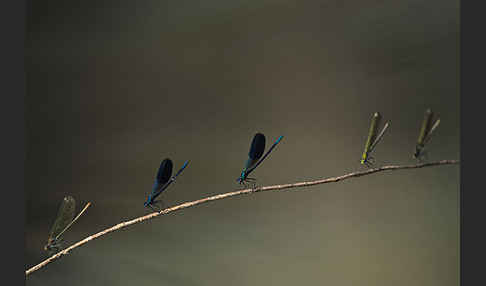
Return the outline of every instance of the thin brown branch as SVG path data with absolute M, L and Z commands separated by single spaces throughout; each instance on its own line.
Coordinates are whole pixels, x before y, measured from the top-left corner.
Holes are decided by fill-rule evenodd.
M 212 196 L 174 206 L 169 208 L 124 222 L 118 224 L 88 237 L 74 244 L 59 252 L 40 263 L 26 270 L 26 276 L 36 271 L 50 263 L 67 254 L 72 250 L 85 244 L 90 241 L 100 237 L 104 235 L 147 220 L 186 208 L 213 201 L 240 195 L 273 190 L 282 190 L 292 188 L 304 187 L 322 184 L 336 182 L 354 177 L 358 177 L 384 171 L 404 169 L 412 169 L 419 168 L 442 165 L 459 164 L 459 160 L 443 160 L 441 161 L 408 165 L 392 165 L 351 173 L 336 177 L 313 181 L 288 184 L 260 187 L 253 189 L 247 189 L 230 192 Z

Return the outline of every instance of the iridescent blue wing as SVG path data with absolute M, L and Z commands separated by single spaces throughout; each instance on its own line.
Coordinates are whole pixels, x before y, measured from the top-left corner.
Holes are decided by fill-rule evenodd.
M 177 176 L 179 176 L 182 172 L 187 166 L 189 161 L 186 161 L 178 172 L 172 177 L 168 180 L 167 180 L 165 184 L 162 185 L 159 189 L 152 193 L 152 200 L 155 200 L 168 186 L 176 180 Z M 171 170 L 172 168 L 172 162 L 171 164 Z
M 161 163 L 156 176 L 153 187 L 152 194 L 156 193 L 162 186 L 168 182 L 172 174 L 173 165 L 172 161 L 168 158 L 165 158 Z
M 248 159 L 245 165 L 245 170 L 247 170 L 253 167 L 258 161 L 262 156 L 264 152 L 266 140 L 264 135 L 261 133 L 256 133 L 252 141 L 248 155 Z

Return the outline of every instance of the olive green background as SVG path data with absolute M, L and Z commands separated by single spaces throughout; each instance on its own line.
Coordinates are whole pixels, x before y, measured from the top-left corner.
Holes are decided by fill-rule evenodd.
M 78 210 L 89 200 L 93 205 L 64 236 L 68 245 L 113 225 L 149 213 L 143 206 L 161 159 L 172 158 L 176 170 L 188 159 L 191 163 L 174 184 L 162 195 L 167 206 L 237 189 L 236 179 L 244 164 L 253 134 L 260 131 L 267 136 L 267 147 L 281 134 L 284 139 L 254 174 L 261 186 L 318 179 L 363 169 L 359 162 L 373 111 L 379 111 L 392 125 L 374 153 L 378 164 L 413 164 L 412 153 L 425 109 L 430 107 L 440 115 L 441 123 L 429 145 L 429 160 L 459 159 L 459 1 L 153 1 L 35 2 L 30 4 L 26 45 L 27 94 L 26 99 L 26 246 L 25 259 L 26 269 L 48 257 L 43 248 L 63 196 L 70 194 L 78 201 Z M 459 285 L 459 166 L 441 166 L 430 168 L 381 173 L 326 185 L 232 198 L 190 208 L 112 233 L 85 245 L 26 278 L 27 285 L 428 285 Z

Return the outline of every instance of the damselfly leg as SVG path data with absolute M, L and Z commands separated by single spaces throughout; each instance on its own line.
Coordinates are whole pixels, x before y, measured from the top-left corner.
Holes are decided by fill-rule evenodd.
M 363 163 L 367 168 L 371 168 L 374 165 L 375 161 L 374 157 L 370 156 L 368 156 L 366 160 L 363 161 Z
M 423 162 L 427 160 L 428 160 L 429 156 L 429 151 L 425 148 L 423 149 L 422 150 L 420 155 L 417 159 L 420 161 L 418 162 Z
M 158 208 L 160 208 L 154 203 L 150 204 L 148 204 L 149 209 L 150 208 L 155 212 L 160 212 L 160 209 L 156 210 L 154 207 L 154 206 Z
M 159 212 L 164 208 L 166 207 L 166 203 L 165 205 L 164 200 L 161 199 L 159 200 L 154 201 L 154 202 L 159 209 Z
M 253 178 L 247 177 L 247 180 L 251 182 L 248 183 L 250 184 L 252 189 L 255 189 L 257 187 L 256 178 Z

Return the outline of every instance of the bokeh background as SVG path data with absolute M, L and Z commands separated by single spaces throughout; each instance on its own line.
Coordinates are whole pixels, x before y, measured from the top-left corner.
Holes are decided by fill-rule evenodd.
M 188 159 L 190 165 L 162 196 L 167 206 L 237 189 L 236 179 L 244 164 L 253 134 L 263 131 L 269 145 L 280 135 L 286 136 L 269 157 L 254 173 L 261 186 L 325 178 L 363 169 L 359 164 L 372 113 L 379 110 L 392 126 L 374 153 L 378 165 L 413 163 L 412 153 L 425 109 L 429 107 L 440 114 L 441 124 L 430 144 L 428 160 L 459 159 L 459 0 L 347 1 L 140 1 L 36 1 L 29 3 L 26 48 L 27 94 L 26 101 L 27 155 L 25 181 L 27 202 L 25 266 L 30 267 L 48 257 L 43 248 L 63 196 L 71 195 L 78 201 L 78 209 L 88 201 L 94 203 L 64 237 L 68 245 L 113 225 L 149 213 L 143 206 L 161 160 L 169 156 L 177 169 Z M 455 165 L 377 174 L 309 188 L 242 196 L 202 205 L 138 224 L 89 243 L 26 278 L 27 285 L 426 285 L 459 285 L 459 168 Z

